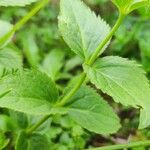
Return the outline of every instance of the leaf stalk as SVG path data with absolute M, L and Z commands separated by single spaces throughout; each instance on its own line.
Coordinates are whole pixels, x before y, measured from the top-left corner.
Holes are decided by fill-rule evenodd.
M 51 115 L 48 115 L 44 117 L 38 122 L 34 125 L 30 127 L 30 128 L 26 130 L 26 134 L 31 135 L 33 132 L 34 131 L 41 125 L 50 118 Z
M 88 62 L 87 63 L 88 65 L 92 65 L 100 54 L 102 54 L 103 51 L 102 50 L 103 48 L 109 41 L 117 30 L 123 21 L 125 16 L 124 14 L 120 13 L 119 12 L 119 16 L 118 19 L 115 24 L 111 31 L 110 32 L 106 37 L 100 44 L 95 51 Z

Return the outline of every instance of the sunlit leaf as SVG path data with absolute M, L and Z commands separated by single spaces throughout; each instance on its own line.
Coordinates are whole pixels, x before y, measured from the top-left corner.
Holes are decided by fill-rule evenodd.
M 99 45 L 105 38 L 109 32 L 110 31 L 110 27 L 109 26 L 100 16 L 96 16 L 95 13 L 90 10 L 84 3 L 79 0 L 61 0 L 60 5 L 59 27 L 61 33 L 65 41 L 71 49 L 73 51 L 77 54 L 83 59 L 87 60 L 92 54 Z M 103 52 L 106 47 L 106 45 L 103 50 Z
M 96 85 L 96 87 L 100 89 L 105 93 L 113 97 L 114 101 L 121 103 L 126 106 L 132 106 L 136 108 L 141 108 L 140 127 L 141 128 L 143 128 L 149 125 L 150 125 L 149 109 L 150 103 L 149 96 L 150 98 L 150 86 L 148 81 L 145 75 L 145 73 L 140 66 L 133 61 L 130 61 L 126 59 L 120 57 L 108 56 L 110 57 L 105 57 L 101 59 L 98 59 L 92 67 L 86 66 L 85 67 L 85 72 L 86 70 L 88 76 L 92 83 Z
M 93 132 L 95 132 L 101 134 L 108 134 L 116 132 L 120 127 L 119 120 L 119 119 L 110 106 L 104 101 L 102 97 L 95 92 L 95 91 L 88 87 L 84 86 L 81 88 L 80 88 L 73 98 L 70 101 L 70 105 L 68 104 L 70 106 L 69 108 L 69 112 L 68 112 L 72 119 L 75 121 L 84 128 Z

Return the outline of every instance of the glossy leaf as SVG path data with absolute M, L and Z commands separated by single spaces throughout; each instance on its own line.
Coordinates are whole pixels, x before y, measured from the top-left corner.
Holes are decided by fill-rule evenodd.
M 144 128 L 150 124 L 149 110 L 150 102 L 149 98 L 150 96 L 150 92 L 149 83 L 146 77 L 145 78 L 145 73 L 140 66 L 133 61 L 130 61 L 126 59 L 119 57 L 115 57 L 111 56 L 109 57 L 105 57 L 101 59 L 98 59 L 93 66 L 94 67 L 85 66 L 85 72 L 86 70 L 88 76 L 92 83 L 96 85 L 96 87 L 100 89 L 105 93 L 106 93 L 114 98 L 113 99 L 117 102 L 119 102 L 126 106 L 132 106 L 138 108 L 142 108 L 141 111 L 142 112 L 140 120 L 140 128 Z
M 0 0 L 0 6 L 23 6 L 28 5 L 34 2 L 39 1 L 37 0 Z
M 51 112 L 52 104 L 56 102 L 58 98 L 58 92 L 54 84 L 49 77 L 45 74 L 38 71 L 33 70 L 29 71 L 25 71 L 21 71 L 16 73 L 17 74 L 7 76 L 3 78 L 0 82 L 0 92 L 2 96 L 1 95 L 0 102 L 0 107 L 4 107 L 7 108 L 26 113 L 41 115 L 49 114 Z
M 113 111 L 111 107 L 104 101 L 102 97 L 95 92 L 95 91 L 90 88 L 86 86 L 82 86 L 84 87 L 80 88 L 73 98 L 70 101 L 69 110 L 68 114 L 69 112 L 70 117 L 80 125 L 85 128 L 93 132 L 95 132 L 101 134 L 107 134 L 116 132 L 120 127 L 119 120 L 117 116 Z
M 99 17 L 101 16 L 96 16 L 84 3 L 79 0 L 61 0 L 60 5 L 59 27 L 61 33 L 65 41 L 71 49 L 73 51 L 77 54 L 83 59 L 88 59 L 99 45 L 104 39 L 109 32 L 110 28 L 104 20 Z M 105 47 L 103 50 L 107 47 L 105 45 Z

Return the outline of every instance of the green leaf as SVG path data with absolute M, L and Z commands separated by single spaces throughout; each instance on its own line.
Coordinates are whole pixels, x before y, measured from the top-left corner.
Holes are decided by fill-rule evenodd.
M 117 6 L 120 11 L 121 12 L 125 14 L 127 14 L 133 11 L 134 10 L 139 8 L 142 7 L 148 6 L 150 3 L 150 1 L 148 0 L 112 0 L 113 3 Z
M 52 119 L 52 117 L 51 117 L 48 119 L 44 122 L 42 122 L 44 123 L 40 125 L 36 130 L 38 133 L 43 134 L 47 133 L 51 125 Z M 28 127 L 30 127 L 36 124 L 39 120 L 43 119 L 43 116 L 35 116 L 37 117 L 33 116 L 29 116 L 28 114 L 28 120 L 29 124 L 28 122 Z
M 73 51 L 77 54 L 83 59 L 87 60 L 92 54 L 99 45 L 105 38 L 109 32 L 110 28 L 104 20 L 100 18 L 100 16 L 97 17 L 84 3 L 79 0 L 61 0 L 60 5 L 59 27 L 61 33 L 65 41 L 71 49 Z M 103 50 L 107 47 L 105 45 L 105 47 Z
M 64 69 L 66 72 L 73 70 L 75 67 L 80 66 L 81 66 L 83 62 L 81 58 L 80 57 L 76 55 L 76 56 L 71 58 L 71 59 L 66 62 Z
M 35 70 L 25 70 L 27 71 L 22 71 L 15 73 L 17 74 L 7 76 L 3 78 L 0 82 L 0 92 L 2 96 L 6 92 L 7 94 L 0 99 L 0 107 L 3 107 L 30 114 L 43 115 L 50 114 L 52 106 L 52 104 L 56 102 L 58 98 L 58 92 L 54 84 L 49 77 L 45 74 Z
M 148 127 L 150 124 L 150 114 L 149 116 L 150 112 L 150 108 L 149 110 L 150 103 L 148 98 L 149 98 L 148 96 L 146 100 L 148 101 L 144 103 L 146 104 L 142 107 L 144 108 L 140 110 L 140 120 L 139 129 L 142 129 Z
M 19 127 L 21 129 L 26 129 L 27 128 L 29 123 L 28 122 L 28 118 L 26 114 L 14 111 L 10 110 L 9 109 L 10 118 L 14 121 L 12 122 L 16 123 L 17 127 Z
M 119 120 L 117 116 L 113 111 L 111 107 L 104 101 L 102 97 L 95 92 L 95 91 L 90 88 L 86 86 L 82 86 L 75 95 L 70 101 L 71 104 L 69 106 L 69 112 L 68 112 L 71 118 L 84 128 L 88 129 L 89 130 L 100 134 L 104 134 L 115 133 L 120 127 Z
M 28 30 L 28 31 L 22 33 L 20 37 L 21 39 L 21 41 L 23 45 L 24 54 L 25 54 L 27 60 L 31 67 L 36 68 L 38 67 L 40 60 L 40 56 L 39 49 L 36 42 L 35 37 L 35 36 L 32 32 L 32 30 Z
M 9 139 L 6 139 L 6 138 L 3 132 L 0 131 L 0 148 L 1 150 L 5 148 L 8 144 L 9 143 Z
M 50 52 L 45 58 L 42 65 L 42 70 L 44 70 L 53 80 L 57 79 L 58 75 L 60 70 L 63 65 L 64 54 L 65 53 L 61 50 L 56 49 L 51 51 Z
M 34 2 L 39 1 L 37 0 L 1 0 L 0 2 L 0 6 L 23 6 L 28 5 Z
M 87 74 L 93 84 L 94 84 L 105 93 L 106 93 L 114 98 L 113 99 L 117 102 L 119 102 L 126 106 L 132 106 L 136 108 L 142 107 L 141 112 L 142 112 L 140 120 L 140 128 L 143 128 L 149 125 L 150 123 L 149 111 L 150 101 L 149 102 L 150 92 L 149 83 L 146 77 L 145 78 L 145 73 L 134 61 L 130 61 L 126 59 L 119 57 L 109 56 L 111 57 L 105 57 L 101 59 L 98 59 L 92 67 L 86 66 L 84 67 Z
M 17 138 L 15 148 L 15 150 L 28 150 L 28 139 L 27 141 L 28 137 L 24 131 L 20 132 L 20 133 Z
M 130 150 L 145 150 L 145 147 L 135 147 L 137 148 L 133 148 Z
M 23 130 L 19 135 L 17 139 L 17 144 L 16 142 L 15 150 L 49 150 L 49 145 L 50 147 L 47 137 L 44 135 L 42 135 L 38 133 L 35 133 L 29 136 L 27 135 L 26 134 Z
M 0 38 L 1 38 L 10 31 L 13 27 L 13 25 L 6 21 L 2 20 L 0 20 Z M 10 41 L 12 37 L 11 35 L 10 38 L 3 43 L 0 43 L 0 48 L 1 48 L 7 45 Z M 1 4 L 1 0 L 0 2 Z
M 30 137 L 29 146 L 29 150 L 49 150 L 50 148 L 50 146 L 48 140 L 45 135 L 37 134 L 39 133 L 35 133 Z
M 6 115 L 2 114 L 0 116 L 0 131 L 7 132 L 12 131 L 16 129 L 16 125 L 14 121 L 13 123 L 13 119 Z
M 129 11 L 131 12 L 142 7 L 147 7 L 149 10 L 150 4 L 150 0 L 134 0 L 134 1 L 132 5 L 133 6 L 131 6 Z
M 144 69 L 147 71 L 145 72 L 150 72 L 150 45 L 149 47 L 150 39 L 150 35 L 149 37 L 150 33 L 149 26 L 149 20 L 148 22 L 142 25 L 140 29 L 141 32 L 140 32 L 138 37 L 139 47 L 141 51 L 142 65 L 143 63 Z
M 1 50 L 0 51 L 0 69 L 1 75 L 4 69 L 8 71 L 10 71 L 14 69 L 14 70 L 17 69 L 21 69 L 23 65 L 22 61 L 22 57 L 20 53 L 11 48 L 8 47 L 4 48 Z
M 112 0 L 113 3 L 120 9 L 128 8 L 132 3 L 134 0 Z

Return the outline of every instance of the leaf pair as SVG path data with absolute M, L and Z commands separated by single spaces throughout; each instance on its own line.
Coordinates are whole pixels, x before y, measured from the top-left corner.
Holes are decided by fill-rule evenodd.
M 64 108 L 55 107 L 55 103 L 57 102 L 58 98 L 58 92 L 54 84 L 48 76 L 38 71 L 22 71 L 24 72 L 19 72 L 14 75 L 7 76 L 2 79 L 0 85 L 0 91 L 4 93 L 8 90 L 10 92 L 0 99 L 0 106 L 22 112 L 37 115 L 45 115 L 53 113 L 68 113 L 71 117 L 74 120 L 78 123 L 83 127 L 88 129 L 88 130 L 103 134 L 106 134 L 116 132 L 120 126 L 118 117 L 114 114 L 110 106 L 99 96 L 91 89 L 85 86 L 79 89 L 75 96 L 70 100 L 71 104 Z M 113 127 L 109 125 L 114 123 Z

